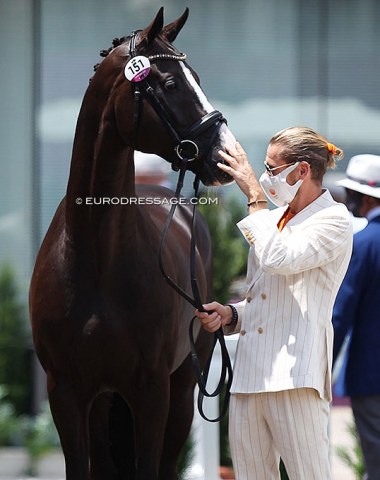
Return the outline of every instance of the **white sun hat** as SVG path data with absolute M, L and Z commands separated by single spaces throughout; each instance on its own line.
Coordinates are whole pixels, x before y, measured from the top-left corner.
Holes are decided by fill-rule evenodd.
M 352 157 L 349 162 L 346 172 L 346 178 L 336 182 L 336 184 L 357 192 L 380 199 L 380 156 L 371 154 L 361 154 Z
M 134 154 L 135 171 L 136 175 L 162 176 L 167 176 L 171 171 L 171 165 L 166 161 L 162 158 L 157 155 L 153 154 L 144 153 L 139 151 L 135 151 Z

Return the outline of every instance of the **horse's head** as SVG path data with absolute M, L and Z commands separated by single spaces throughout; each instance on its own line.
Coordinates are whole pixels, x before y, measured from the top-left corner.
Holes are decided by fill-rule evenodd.
M 119 134 L 127 145 L 139 150 L 160 155 L 172 164 L 173 168 L 177 168 L 183 159 L 188 159 L 186 167 L 196 173 L 205 185 L 225 184 L 231 182 L 231 177 L 217 167 L 217 163 L 223 161 L 218 153 L 219 150 L 225 150 L 225 146 L 236 141 L 226 124 L 222 114 L 214 109 L 201 89 L 198 76 L 185 61 L 186 55 L 179 52 L 172 44 L 188 18 L 188 8 L 176 21 L 164 26 L 163 21 L 163 8 L 161 8 L 152 23 L 143 30 L 131 35 L 119 46 L 113 49 L 107 59 L 101 65 L 104 77 L 111 83 L 111 76 L 116 74 L 110 98 Z M 93 81 L 99 82 L 98 72 Z

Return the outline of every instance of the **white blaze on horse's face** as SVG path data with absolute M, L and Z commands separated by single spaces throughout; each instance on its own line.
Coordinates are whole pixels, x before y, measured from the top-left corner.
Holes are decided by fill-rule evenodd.
M 206 96 L 196 81 L 189 68 L 187 68 L 183 62 L 179 62 L 182 69 L 186 78 L 191 86 L 195 92 L 203 108 L 206 112 L 207 113 L 209 113 L 215 110 L 214 108 L 209 102 Z
M 199 101 L 206 113 L 210 113 L 216 109 L 211 105 L 203 91 L 195 79 L 191 72 L 189 68 L 187 68 L 183 62 L 179 62 L 186 78 L 198 97 Z M 220 128 L 219 135 L 222 147 L 229 145 L 235 146 L 237 140 L 227 126 L 223 123 Z
M 237 141 L 233 134 L 229 129 L 225 123 L 223 123 L 220 129 L 219 134 L 221 141 L 222 146 L 230 145 L 231 146 L 235 146 Z

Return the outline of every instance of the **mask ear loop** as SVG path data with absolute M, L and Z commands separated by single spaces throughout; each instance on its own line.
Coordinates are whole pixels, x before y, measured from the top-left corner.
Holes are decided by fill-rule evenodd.
M 273 178 L 277 176 L 280 180 L 280 181 L 284 181 L 287 183 L 286 178 L 287 180 L 287 176 L 295 170 L 301 163 L 302 162 L 298 161 L 293 165 L 291 165 L 289 166 L 277 175 L 271 178 Z M 300 178 L 298 181 L 301 180 Z
M 297 193 L 303 182 L 305 177 L 301 178 L 298 178 L 293 185 L 292 185 L 287 182 L 287 178 L 289 174 L 293 172 L 297 167 L 301 165 L 302 162 L 298 161 L 293 166 L 294 168 L 284 177 L 284 181 L 289 185 L 290 189 L 296 189 L 296 193 L 295 194 Z

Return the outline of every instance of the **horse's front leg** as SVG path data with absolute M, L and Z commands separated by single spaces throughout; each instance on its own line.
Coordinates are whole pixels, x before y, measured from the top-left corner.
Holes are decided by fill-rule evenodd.
M 191 357 L 189 354 L 179 368 L 171 375 L 170 388 L 170 407 L 165 436 L 163 453 L 161 463 L 159 480 L 178 480 L 178 458 L 190 433 L 194 411 L 194 389 L 196 381 Z M 200 362 L 203 367 L 212 345 L 212 335 L 201 329 L 196 344 Z
M 61 378 L 57 378 L 53 380 L 51 375 L 48 371 L 48 384 L 53 385 L 49 390 L 49 399 L 50 407 L 55 424 L 58 431 L 65 460 L 66 468 L 66 480 L 90 480 L 89 467 L 88 426 L 88 416 L 90 399 L 80 392 L 76 391 L 68 382 Z
M 194 410 L 194 386 L 195 382 L 190 355 L 179 368 L 171 376 L 170 399 L 170 407 L 165 435 L 163 452 L 161 460 L 159 480 L 178 480 L 178 458 L 190 432 Z
M 137 395 L 131 405 L 135 422 L 136 458 L 137 471 L 136 480 L 158 480 L 159 476 L 159 469 L 169 407 L 170 374 L 166 366 L 165 367 L 154 369 L 148 375 L 144 374 L 143 386 L 140 384 L 135 391 Z M 126 399 L 130 395 L 126 395 Z

